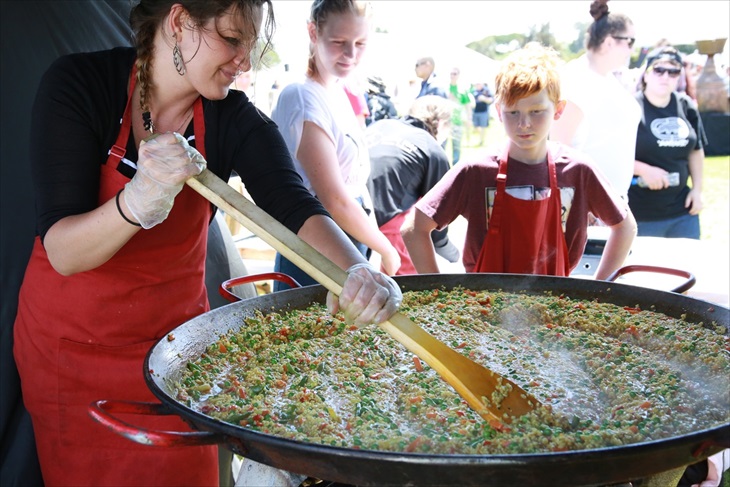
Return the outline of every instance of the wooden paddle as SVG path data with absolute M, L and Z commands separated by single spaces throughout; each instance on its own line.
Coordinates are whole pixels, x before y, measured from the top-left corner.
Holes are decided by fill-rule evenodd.
M 402 314 L 397 312 L 390 320 L 379 325 L 394 338 L 434 369 L 487 421 L 511 422 L 512 417 L 520 416 L 534 409 L 539 402 L 511 381 L 474 362 L 445 345 Z M 187 184 L 303 270 L 334 294 L 339 295 L 347 275 L 343 270 L 210 171 L 205 169 L 201 174 L 188 180 Z M 507 388 L 512 387 L 498 406 L 493 405 L 493 394 L 499 388 Z M 490 399 L 486 406 L 481 397 Z

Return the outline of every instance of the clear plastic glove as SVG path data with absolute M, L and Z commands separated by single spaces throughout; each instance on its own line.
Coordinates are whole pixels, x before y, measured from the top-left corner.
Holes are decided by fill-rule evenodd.
M 164 221 L 172 208 L 175 196 L 180 192 L 186 180 L 198 174 L 205 168 L 206 162 L 200 153 L 189 145 L 184 137 L 177 133 L 168 133 L 156 135 L 141 142 L 136 174 L 125 187 L 124 196 L 126 204 L 130 212 L 143 228 L 148 229 Z
M 327 305 L 329 312 L 333 315 L 342 310 L 345 316 L 346 321 L 359 327 L 369 324 L 380 323 L 391 317 L 398 309 L 402 300 L 402 293 L 396 282 L 388 276 L 375 270 L 370 264 L 361 263 L 354 265 L 347 270 L 348 276 L 344 283 L 342 292 L 338 299 L 331 291 L 327 296 Z

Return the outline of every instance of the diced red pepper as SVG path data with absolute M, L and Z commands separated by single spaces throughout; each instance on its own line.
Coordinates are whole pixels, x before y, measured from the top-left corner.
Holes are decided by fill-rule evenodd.
M 626 329 L 626 333 L 627 333 L 637 338 L 639 337 L 639 332 L 635 325 L 631 325 Z
M 511 431 L 511 428 L 510 428 L 503 423 L 497 420 L 491 419 L 488 421 L 490 426 L 495 430 L 501 432 L 507 432 Z
M 423 371 L 423 367 L 421 362 L 419 358 L 417 356 L 413 356 L 413 360 L 415 367 L 418 372 L 422 372 Z
M 419 436 L 409 444 L 406 448 L 406 452 L 415 452 L 426 440 L 423 436 Z

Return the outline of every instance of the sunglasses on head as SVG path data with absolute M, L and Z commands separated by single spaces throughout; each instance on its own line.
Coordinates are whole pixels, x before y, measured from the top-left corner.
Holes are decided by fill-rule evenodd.
M 626 40 L 629 48 L 633 47 L 634 43 L 635 43 L 636 39 L 632 37 L 618 36 L 610 36 L 617 40 Z
M 666 73 L 669 77 L 673 78 L 677 78 L 681 72 L 681 68 L 669 68 L 658 66 L 654 66 L 656 67 L 652 67 L 652 71 L 658 76 L 662 76 Z

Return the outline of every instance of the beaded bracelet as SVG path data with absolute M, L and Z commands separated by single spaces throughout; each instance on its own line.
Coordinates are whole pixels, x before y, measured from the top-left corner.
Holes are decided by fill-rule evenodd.
M 124 190 L 124 186 L 116 195 L 115 202 L 116 200 L 116 206 L 117 208 L 119 213 L 125 221 L 132 225 L 136 226 L 141 227 L 141 224 L 133 221 L 128 218 L 123 212 L 120 205 L 120 200 L 119 202 L 121 192 Z

